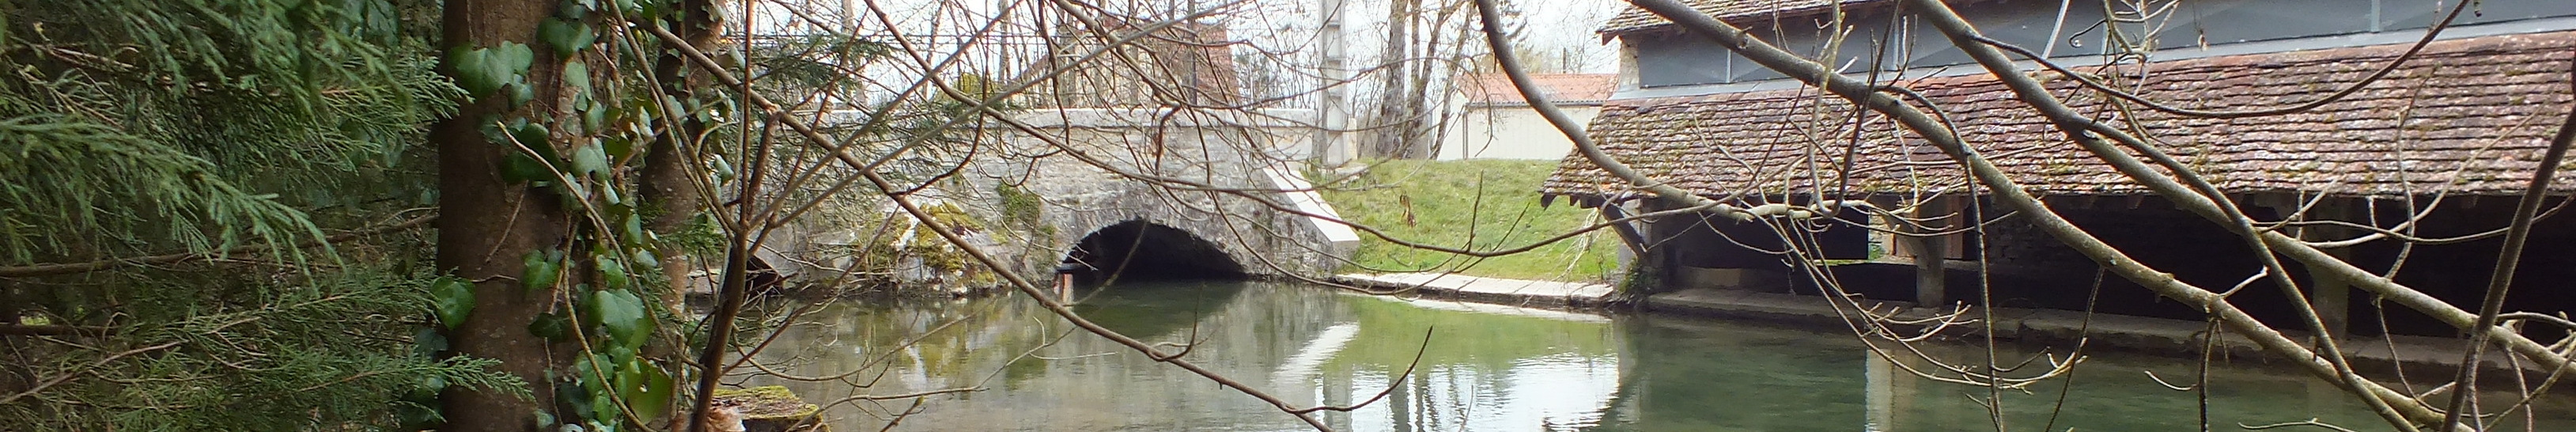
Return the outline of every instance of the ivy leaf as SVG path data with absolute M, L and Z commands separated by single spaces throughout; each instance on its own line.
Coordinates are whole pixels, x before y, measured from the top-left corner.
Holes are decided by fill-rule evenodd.
M 606 172 L 610 167 L 604 148 L 596 144 L 590 144 L 575 150 L 572 161 L 572 166 L 576 175 L 595 175 Z
M 421 327 L 415 333 L 413 340 L 415 344 L 413 354 L 422 358 L 437 358 L 437 354 L 446 351 L 450 348 L 449 341 L 435 328 Z
M 514 152 L 505 157 L 502 168 L 503 177 L 507 182 L 515 183 L 550 179 L 546 167 L 535 159 L 522 152 Z
M 574 371 L 576 375 L 573 379 L 557 382 L 555 391 L 558 399 L 570 407 L 571 419 L 591 418 L 600 413 L 601 409 L 610 407 L 592 407 L 590 396 L 593 379 L 588 366 L 590 359 L 576 360 Z M 574 430 L 577 426 L 567 423 L 564 430 Z
M 660 108 L 652 104 L 650 98 L 644 97 L 630 98 L 618 111 L 611 113 L 616 115 L 615 120 L 629 120 L 625 122 L 629 130 L 640 136 L 653 136 L 661 133 L 656 126 L 657 113 Z
M 430 375 L 421 377 L 416 384 L 418 387 L 415 391 L 414 395 L 423 396 L 422 399 L 427 399 L 431 402 L 435 402 L 437 393 L 442 391 L 452 385 L 445 377 L 434 375 Z M 424 396 L 420 393 L 426 393 Z
M 446 328 L 453 329 L 459 326 L 467 319 L 475 304 L 474 294 L 468 281 L 454 277 L 442 277 L 431 284 L 431 296 L 435 313 Z
M 595 99 L 585 97 L 576 104 L 581 117 L 581 122 L 585 132 L 600 132 L 606 125 L 608 121 L 608 109 L 598 104 Z
M 633 157 L 635 148 L 634 140 L 622 137 L 609 137 L 601 139 L 601 143 L 611 160 L 618 161 L 623 161 L 630 164 L 636 161 Z
M 614 255 L 599 255 L 594 259 L 601 274 L 604 287 L 613 290 L 621 290 L 630 286 L 631 279 L 623 263 L 618 262 Z
M 619 395 L 640 418 L 660 418 L 671 405 L 674 388 L 672 378 L 666 371 L 641 358 L 628 361 L 621 369 Z
M 658 2 L 654 0 L 615 0 L 617 6 L 631 19 L 640 17 L 645 18 L 651 18 L 656 16 L 652 13 L 659 11 Z
M 649 241 L 647 232 L 643 226 L 640 216 L 633 214 L 629 214 L 624 219 L 622 225 L 625 242 L 632 244 L 639 244 Z
M 604 185 L 600 188 L 602 199 L 605 203 L 612 205 L 620 205 L 624 204 L 624 200 L 618 188 L 613 185 Z
M 658 258 L 650 249 L 644 248 L 639 248 L 632 253 L 632 261 L 638 268 L 647 269 L 658 269 L 662 266 Z
M 586 304 L 591 309 L 587 315 L 596 319 L 598 325 L 619 346 L 640 346 L 653 324 L 645 309 L 643 301 L 629 291 L 621 289 L 606 289 L 591 292 Z
M 551 141 L 551 132 L 545 125 L 529 122 L 524 119 L 514 119 L 506 128 L 509 137 L 526 148 L 520 153 L 535 152 L 532 162 L 544 162 L 534 166 L 535 178 L 552 180 L 556 176 L 546 170 L 548 163 L 557 168 L 564 168 L 567 162 L 556 150 Z
M 491 60 L 496 61 L 499 65 L 507 67 L 513 75 L 517 75 L 521 78 L 529 71 L 534 62 L 533 52 L 527 45 L 516 42 L 504 42 L 490 49 Z M 517 81 L 524 81 L 523 79 L 513 79 Z
M 577 52 L 591 45 L 596 39 L 596 35 L 591 27 L 584 23 L 550 18 L 539 25 L 538 39 L 552 48 L 557 58 L 570 58 Z
M 576 382 L 585 390 L 581 396 L 601 393 L 613 387 L 604 381 L 614 379 L 616 375 L 614 367 L 618 365 L 605 355 L 595 353 L 578 356 L 572 366 L 572 381 Z
M 737 177 L 737 172 L 733 166 L 722 156 L 719 155 L 714 157 L 710 158 L 710 167 L 714 173 L 719 182 L 723 182 L 730 181 Z
M 530 322 L 528 329 L 531 334 L 549 340 L 562 341 L 569 333 L 570 325 L 569 318 L 559 313 L 550 312 L 540 315 Z
M 432 428 L 446 420 L 437 410 L 430 405 L 418 403 L 396 403 L 392 405 L 399 424 L 404 425 L 406 429 L 417 427 L 424 429 Z
M 596 8 L 596 2 L 592 0 L 564 0 L 559 5 L 557 9 L 559 16 L 565 19 L 574 20 L 579 20 L 584 18 Z
M 592 88 L 590 72 L 585 62 L 578 61 L 572 61 L 565 64 L 563 71 L 563 77 L 566 81 L 567 86 L 576 90 L 576 93 L 588 93 Z
M 533 87 L 523 82 L 514 82 L 503 85 L 502 89 L 507 97 L 510 104 L 513 107 L 521 106 L 532 100 L 535 96 Z
M 516 142 L 516 144 L 525 146 L 529 149 L 544 152 L 551 147 L 549 130 L 543 125 L 529 122 L 524 119 L 514 119 L 507 127 L 508 136 Z
M 467 91 L 469 95 L 480 96 L 496 90 L 506 78 L 503 70 L 494 68 L 486 50 L 478 49 L 470 49 L 460 46 L 449 49 L 445 62 L 459 87 Z
M 449 66 L 459 86 L 478 97 L 500 89 L 506 85 L 523 82 L 525 74 L 533 63 L 533 55 L 526 45 L 513 42 L 506 42 L 494 47 L 468 49 L 461 47 L 452 48 L 448 54 Z
M 542 252 L 532 251 L 523 260 L 524 269 L 521 278 L 524 288 L 532 291 L 554 287 L 560 279 L 561 264 L 554 260 L 547 259 Z
M 557 191 L 563 199 L 562 205 L 568 208 L 580 207 L 580 202 L 590 199 L 592 193 L 585 182 L 571 182 L 555 185 L 558 187 Z

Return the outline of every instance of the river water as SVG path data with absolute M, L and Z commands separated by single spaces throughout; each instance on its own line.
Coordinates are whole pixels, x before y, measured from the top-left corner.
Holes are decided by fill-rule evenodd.
M 1357 410 L 1322 414 L 1336 430 L 1358 431 L 1993 431 L 1984 389 L 1917 378 L 1898 368 L 1927 366 L 1922 360 L 1879 361 L 1851 333 L 1659 315 L 1599 315 L 1489 305 L 1365 296 L 1290 283 L 1212 282 L 1129 283 L 1084 294 L 1077 311 L 1105 326 L 1146 341 L 1188 345 L 1189 360 L 1303 406 L 1352 404 L 1385 393 L 1382 399 Z M 1078 330 L 1021 297 L 906 305 L 828 304 L 796 317 L 759 355 L 767 371 L 742 383 L 786 385 L 827 409 L 837 431 L 876 431 L 899 417 L 901 429 L 972 431 L 1291 431 L 1312 429 L 1257 400 Z M 2094 352 L 2065 378 L 2002 393 L 2002 419 L 2015 431 L 2197 431 L 2201 414 L 2198 393 L 2168 390 L 2147 373 L 2187 386 L 2197 370 L 2189 360 Z M 2317 419 L 2366 431 L 2387 430 L 2351 397 L 2289 369 L 2226 363 L 2211 369 L 2208 414 L 2212 430 Z M 2531 426 L 2518 410 L 2495 430 L 2576 431 L 2564 402 L 2543 405 Z M 1969 344 L 1926 344 L 1922 350 L 1955 362 L 1983 364 L 1984 349 Z M 977 389 L 922 398 L 880 397 L 958 389 Z M 2015 372 L 2024 376 L 2046 368 L 2044 359 Z M 2490 395 L 2499 407 L 2512 395 Z M 2010 363 L 2027 354 L 2007 352 Z

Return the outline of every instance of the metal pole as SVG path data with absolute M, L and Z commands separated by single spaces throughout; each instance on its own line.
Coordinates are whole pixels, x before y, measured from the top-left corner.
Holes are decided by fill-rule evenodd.
M 1341 141 L 1347 115 L 1343 111 L 1347 98 L 1347 88 L 1340 85 L 1348 75 L 1343 34 L 1343 0 L 1320 0 L 1322 17 L 1318 35 L 1321 60 L 1319 75 L 1325 88 L 1321 93 L 1321 100 L 1315 110 L 1317 116 L 1315 140 L 1311 156 L 1314 162 L 1324 167 L 1337 167 L 1349 161 Z

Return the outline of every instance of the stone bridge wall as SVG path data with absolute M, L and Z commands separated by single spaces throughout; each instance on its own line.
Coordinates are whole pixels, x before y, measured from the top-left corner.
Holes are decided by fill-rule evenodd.
M 1309 213 L 1332 214 L 1296 174 L 1313 129 L 1277 117 L 1180 115 L 1138 109 L 1052 109 L 1020 115 L 1019 120 L 1042 131 L 1032 135 L 995 121 L 982 126 L 972 157 L 959 150 L 933 155 L 918 151 L 894 164 L 914 164 L 935 172 L 959 159 L 972 158 L 964 169 L 912 195 L 916 202 L 973 219 L 946 223 L 979 227 L 964 237 L 1016 268 L 1017 273 L 1043 282 L 1087 234 L 1133 220 L 1178 230 L 1211 244 L 1244 272 L 1256 276 L 1328 276 L 1356 247 L 1357 237 L 1346 227 L 1274 209 L 1253 197 Z M 928 286 L 954 292 L 1000 284 L 956 250 L 918 230 L 905 213 L 884 202 L 873 208 L 840 209 L 840 217 L 808 218 L 773 234 L 763 257 L 788 273 L 813 273 L 799 279 L 818 282 L 858 265 L 850 250 L 893 250 L 902 256 L 892 269 L 857 269 L 889 272 L 897 286 Z M 1160 182 L 1138 181 L 1135 176 L 1165 179 Z
M 1295 207 L 1307 187 L 1294 174 L 1312 129 L 1278 119 L 1246 116 L 1169 115 L 1143 110 L 1093 109 L 1089 110 L 1048 110 L 1021 116 L 1021 121 L 1045 131 L 1037 136 L 1007 129 L 994 129 L 1006 149 L 1047 156 L 1032 158 L 995 158 L 998 163 L 977 165 L 973 181 L 1006 184 L 1044 199 L 1037 218 L 1045 228 L 1024 245 L 1019 259 L 1026 275 L 1050 272 L 1088 233 L 1132 220 L 1177 229 L 1211 243 L 1249 274 L 1323 276 L 1339 266 L 1357 244 L 1349 229 L 1272 207 Z M 1052 140 L 1075 150 L 1058 152 Z M 1292 179 L 1273 179 L 1273 173 L 1286 173 Z M 1153 177 L 1164 181 L 1146 182 L 1136 177 Z

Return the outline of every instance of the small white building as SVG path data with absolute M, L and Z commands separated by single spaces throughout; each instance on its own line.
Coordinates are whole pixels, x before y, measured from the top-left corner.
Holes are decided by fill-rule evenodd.
M 1461 75 L 1457 82 L 1463 104 L 1455 111 L 1460 115 L 1451 122 L 1452 130 L 1445 134 L 1437 156 L 1439 160 L 1495 159 L 1560 160 L 1572 151 L 1573 143 L 1530 106 L 1506 75 L 1495 73 Z M 1549 101 L 1579 123 L 1588 124 L 1614 89 L 1616 74 L 1536 74 L 1531 77 Z

